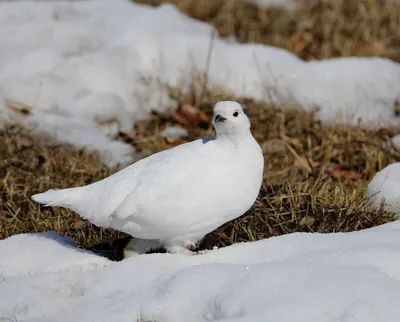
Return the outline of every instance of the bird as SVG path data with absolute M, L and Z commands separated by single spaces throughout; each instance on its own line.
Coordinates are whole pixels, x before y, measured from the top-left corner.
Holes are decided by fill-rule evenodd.
M 215 135 L 199 139 L 150 155 L 103 179 L 85 186 L 62 189 L 53 189 L 31 196 L 34 201 L 45 206 L 56 206 L 70 209 L 96 226 L 115 229 L 132 236 L 135 243 L 131 244 L 129 257 L 146 253 L 152 247 L 159 245 L 171 254 L 184 253 L 191 254 L 196 245 L 206 235 L 226 223 L 241 216 L 252 207 L 258 196 L 262 184 L 264 168 L 264 157 L 261 147 L 251 133 L 251 124 L 240 103 L 233 101 L 218 101 L 213 108 L 212 124 L 215 131 Z

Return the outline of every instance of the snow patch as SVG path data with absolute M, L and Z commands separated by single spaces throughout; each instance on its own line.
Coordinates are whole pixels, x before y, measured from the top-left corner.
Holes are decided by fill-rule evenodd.
M 111 142 L 119 131 L 131 132 L 135 121 L 146 117 L 151 110 L 164 111 L 177 105 L 169 96 L 163 84 L 188 88 L 193 77 L 206 72 L 208 53 L 213 27 L 185 16 L 169 3 L 158 7 L 139 5 L 127 0 L 49 1 L 28 1 L 0 2 L 0 92 L 4 98 L 32 106 L 33 118 L 18 118 L 22 125 L 30 126 L 33 122 L 39 131 L 49 134 L 55 125 L 48 123 L 58 120 L 57 126 L 64 135 L 52 136 L 58 141 L 92 149 L 110 150 L 111 158 L 102 157 L 104 162 L 113 165 L 119 160 L 124 165 L 131 163 L 134 157 L 133 148 L 122 142 L 113 147 Z M 327 122 L 340 122 L 375 127 L 400 124 L 399 118 L 395 116 L 395 105 L 400 99 L 400 65 L 387 59 L 373 58 L 343 58 L 320 61 L 306 62 L 289 52 L 279 48 L 255 44 L 242 44 L 216 36 L 208 71 L 208 89 L 223 88 L 233 96 L 245 96 L 268 101 L 282 107 L 295 107 L 308 110 L 319 109 L 318 117 Z M 77 135 L 68 133 L 78 126 Z M 44 112 L 54 116 L 42 118 Z M 5 108 L 0 106 L 3 115 Z
M 378 227 L 354 233 L 320 234 L 297 233 L 255 242 L 242 243 L 193 256 L 164 254 L 143 255 L 120 262 L 110 262 L 89 252 L 75 248 L 69 241 L 55 234 L 17 235 L 0 242 L 0 311 L 2 317 L 10 317 L 14 314 L 18 321 L 133 321 L 141 316 L 146 320 L 169 321 L 210 321 L 214 320 L 237 321 L 301 321 L 330 322 L 335 321 L 394 322 L 400 313 L 397 303 L 400 293 L 400 222 L 394 222 Z
M 296 2 L 295 0 L 248 0 L 248 2 L 257 5 L 267 7 L 277 7 L 292 8 L 295 6 Z
M 383 203 L 387 211 L 395 213 L 397 217 L 399 217 L 400 211 L 400 193 L 399 189 L 400 183 L 400 163 L 393 163 L 383 169 L 377 173 L 375 175 L 371 181 L 368 186 L 368 197 L 372 205 L 378 209 L 379 209 Z
M 166 128 L 165 128 L 162 133 L 163 136 L 169 139 L 176 140 L 174 139 L 184 138 L 188 136 L 188 131 L 185 129 L 181 127 L 177 126 L 170 126 Z
M 0 261 L 0 276 L 7 278 L 18 276 L 31 276 L 39 273 L 48 272 L 56 272 L 66 270 L 78 271 L 92 269 L 98 267 L 102 267 L 108 262 L 100 257 L 77 248 L 72 238 L 63 237 L 54 232 L 43 232 L 45 233 L 15 235 L 8 238 L 6 242 L 0 242 L 0 254 L 2 254 Z

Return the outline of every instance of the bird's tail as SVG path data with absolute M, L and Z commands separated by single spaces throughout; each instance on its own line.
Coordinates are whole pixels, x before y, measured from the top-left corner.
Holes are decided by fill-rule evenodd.
M 68 208 L 74 211 L 79 213 L 80 205 L 86 194 L 83 187 L 76 187 L 78 188 L 58 189 L 52 189 L 42 193 L 36 194 L 31 196 L 32 199 L 37 202 L 46 206 L 56 206 Z

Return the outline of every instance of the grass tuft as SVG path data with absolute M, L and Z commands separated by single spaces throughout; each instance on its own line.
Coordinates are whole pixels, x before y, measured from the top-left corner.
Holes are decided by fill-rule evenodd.
M 311 114 L 293 110 L 281 110 L 263 103 L 245 99 L 237 99 L 245 106 L 252 123 L 253 133 L 264 150 L 265 162 L 264 182 L 258 200 L 250 211 L 243 216 L 209 234 L 200 245 L 198 249 L 209 249 L 214 246 L 224 246 L 243 241 L 251 241 L 294 232 L 349 232 L 375 226 L 391 221 L 393 216 L 383 211 L 372 211 L 368 207 L 365 195 L 367 184 L 374 174 L 390 163 L 400 160 L 398 151 L 383 143 L 395 134 L 395 129 L 373 131 L 350 127 L 324 126 Z M 72 236 L 80 246 L 101 252 L 114 259 L 121 259 L 121 251 L 129 239 L 122 233 L 89 225 L 74 229 L 74 213 L 62 208 L 42 208 L 29 199 L 31 195 L 53 187 L 62 188 L 85 185 L 103 178 L 115 171 L 100 164 L 96 155 L 64 145 L 44 147 L 36 136 L 14 126 L 0 131 L 0 138 L 3 143 L 0 147 L 0 155 L 4 156 L 0 162 L 0 239 L 20 233 L 54 230 L 63 235 Z M 161 131 L 168 126 L 177 125 L 175 120 L 168 114 L 155 113 L 147 120 L 136 123 L 136 132 L 132 142 L 145 156 L 166 149 Z M 361 175 L 359 180 L 336 179 L 316 169 L 309 171 L 297 162 L 299 158 L 307 157 L 315 162 L 344 166 Z M 207 114 L 211 114 L 213 104 L 220 99 L 219 95 L 213 100 L 213 93 L 207 93 L 199 107 Z M 189 141 L 212 134 L 212 128 L 188 128 Z
M 400 35 L 398 31 L 400 27 L 400 2 L 388 0 L 360 0 L 356 1 L 338 0 L 296 0 L 296 9 L 290 10 L 283 8 L 269 8 L 252 4 L 244 0 L 134 0 L 138 3 L 156 6 L 161 4 L 172 3 L 183 13 L 193 18 L 212 24 L 221 36 L 225 37 L 234 36 L 241 43 L 258 43 L 275 46 L 289 50 L 305 60 L 322 59 L 344 56 L 378 56 L 400 61 Z

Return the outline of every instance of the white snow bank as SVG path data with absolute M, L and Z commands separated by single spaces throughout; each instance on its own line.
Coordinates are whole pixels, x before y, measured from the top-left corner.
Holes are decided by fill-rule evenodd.
M 0 317 L 14 317 L 19 321 L 134 321 L 142 315 L 145 320 L 165 322 L 225 320 L 230 321 L 331 322 L 335 321 L 348 322 L 395 322 L 400 314 L 398 303 L 400 296 L 400 222 L 395 222 L 360 232 L 322 235 L 298 233 L 251 243 L 244 243 L 194 256 L 163 254 L 144 255 L 115 263 L 78 249 L 74 249 L 69 241 L 53 234 L 16 235 L 0 242 Z
M 0 112 L 0 123 L 22 124 L 26 128 L 45 134 L 46 136 L 44 143 L 51 145 L 57 142 L 71 143 L 78 148 L 87 148 L 94 151 L 98 151 L 101 161 L 110 166 L 123 165 L 127 165 L 132 162 L 133 152 L 133 147 L 122 142 L 113 140 L 104 133 L 99 125 L 92 120 L 78 117 L 52 113 L 46 113 L 40 109 L 29 115 L 21 115 L 20 113 L 5 109 L 6 112 L 3 120 Z
M 20 101 L 34 107 L 32 118 L 15 117 L 15 112 L 6 110 L 0 120 L 11 119 L 30 126 L 34 124 L 39 131 L 51 133 L 55 126 L 52 122 L 58 121 L 56 128 L 62 133 L 57 140 L 95 149 L 109 150 L 110 156 L 102 158 L 109 164 L 119 161 L 124 165 L 132 161 L 133 148 L 123 143 L 113 146 L 111 139 L 118 130 L 130 131 L 135 120 L 145 117 L 151 109 L 162 110 L 176 105 L 169 98 L 163 84 L 188 87 L 194 74 L 205 72 L 212 29 L 210 25 L 186 17 L 171 5 L 164 5 L 156 8 L 135 4 L 127 0 L 91 0 L 85 1 L 24 1 L 0 2 L 0 92 L 6 99 Z M 282 106 L 292 106 L 308 109 L 320 108 L 319 117 L 325 121 L 357 123 L 360 118 L 366 125 L 377 126 L 400 123 L 394 112 L 394 103 L 400 99 L 400 65 L 385 59 L 359 58 L 346 58 L 306 63 L 287 51 L 269 46 L 250 44 L 239 44 L 216 37 L 213 47 L 208 75 L 210 89 L 222 87 L 232 94 L 266 100 Z M 42 113 L 63 116 L 58 118 L 46 116 Z
M 72 238 L 63 237 L 54 232 L 44 232 L 46 233 L 16 235 L 7 239 L 7 242 L 0 242 L 0 254 L 2 254 L 0 262 L 0 276 L 7 277 L 30 275 L 46 272 L 57 272 L 61 270 L 71 270 L 75 271 L 86 270 L 91 270 L 95 268 L 104 266 L 108 261 L 98 256 L 77 248 Z
M 162 133 L 163 136 L 169 139 L 176 140 L 174 139 L 184 138 L 188 136 L 189 135 L 187 130 L 181 127 L 177 126 L 171 126 L 166 128 L 165 128 Z
M 291 8 L 295 6 L 296 2 L 295 0 L 248 0 L 248 2 L 257 5 L 267 7 L 282 7 Z
M 2 114 L 5 110 L 5 103 L 4 99 L 1 94 L 0 92 L 0 121 L 1 119 Z
M 386 167 L 376 174 L 371 181 L 368 186 L 368 197 L 374 207 L 379 208 L 383 203 L 386 210 L 395 214 L 398 218 L 400 214 L 400 163 L 393 163 Z

